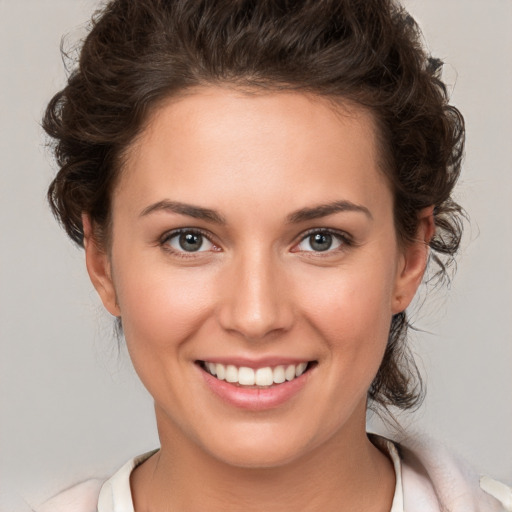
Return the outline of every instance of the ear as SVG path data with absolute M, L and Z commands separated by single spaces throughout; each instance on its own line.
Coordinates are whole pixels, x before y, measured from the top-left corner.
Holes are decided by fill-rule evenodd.
M 420 211 L 419 215 L 417 232 L 415 240 L 404 248 L 400 260 L 395 286 L 395 291 L 392 303 L 392 314 L 396 314 L 405 310 L 411 302 L 422 280 L 427 265 L 429 253 L 429 243 L 435 232 L 435 226 L 433 214 L 434 207 L 430 206 Z
M 106 251 L 99 244 L 95 238 L 90 217 L 85 212 L 82 216 L 82 221 L 84 236 L 84 245 L 86 260 L 86 265 L 89 276 L 92 283 L 99 295 L 105 308 L 114 316 L 120 317 L 120 310 L 117 302 L 115 290 L 112 278 L 110 259 Z

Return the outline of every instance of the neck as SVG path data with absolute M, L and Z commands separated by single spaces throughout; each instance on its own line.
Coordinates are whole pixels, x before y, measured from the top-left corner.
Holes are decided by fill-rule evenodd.
M 252 511 L 271 510 L 275 512 L 285 512 L 301 510 L 385 512 L 390 510 L 394 491 L 395 479 L 391 462 L 367 438 L 363 424 L 362 428 L 341 432 L 325 443 L 292 462 L 275 467 L 265 468 L 249 468 L 233 466 L 211 456 L 176 430 L 172 432 L 159 428 L 162 447 L 157 453 L 132 473 L 131 484 L 135 510 L 139 512 L 165 512 L 169 510 L 187 511 L 206 510 L 210 512 Z

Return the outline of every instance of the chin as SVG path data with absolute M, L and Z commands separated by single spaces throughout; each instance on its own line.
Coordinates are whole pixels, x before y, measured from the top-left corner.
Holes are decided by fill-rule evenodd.
M 306 453 L 305 447 L 299 447 L 288 443 L 284 443 L 279 445 L 274 440 L 271 442 L 250 442 L 230 443 L 229 446 L 210 447 L 210 454 L 219 461 L 230 466 L 248 469 L 266 469 L 282 467 L 300 458 L 304 451 Z
M 325 444 L 326 445 L 336 437 L 336 433 L 320 429 L 317 433 L 312 435 L 311 426 L 297 424 L 295 429 L 288 422 L 286 425 L 268 424 L 239 424 L 227 432 L 219 432 L 211 433 L 202 443 L 202 449 L 206 451 L 215 459 L 230 466 L 251 469 L 265 469 L 282 467 L 306 457 L 311 456 Z

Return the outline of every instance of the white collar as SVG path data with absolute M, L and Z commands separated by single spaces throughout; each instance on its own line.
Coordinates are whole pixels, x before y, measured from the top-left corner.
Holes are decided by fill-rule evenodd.
M 103 485 L 99 495 L 97 512 L 134 512 L 134 509 L 130 485 L 130 476 L 133 470 L 159 450 L 154 450 L 130 460 L 124 465 L 110 478 Z M 395 446 L 391 441 L 379 436 L 371 435 L 372 442 L 376 445 L 384 452 L 388 454 L 394 466 L 396 482 L 394 496 L 390 512 L 404 512 L 403 499 L 402 474 L 402 467 L 400 458 L 397 450 Z
M 130 476 L 133 470 L 159 450 L 157 449 L 141 455 L 130 460 L 124 465 L 111 477 L 102 485 L 99 496 L 97 512 L 134 512 L 134 508 L 133 503 L 130 485 Z

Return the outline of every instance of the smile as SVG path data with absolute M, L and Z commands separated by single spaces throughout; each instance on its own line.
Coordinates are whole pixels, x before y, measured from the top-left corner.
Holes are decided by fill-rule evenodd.
M 219 363 L 214 363 L 201 360 L 200 365 L 206 372 L 220 380 L 236 385 L 243 386 L 249 386 L 268 387 L 273 385 L 292 381 L 305 373 L 309 367 L 310 362 L 302 362 L 297 364 L 281 365 L 273 367 L 269 366 L 255 369 L 243 366 L 239 367 L 231 364 L 226 365 Z

